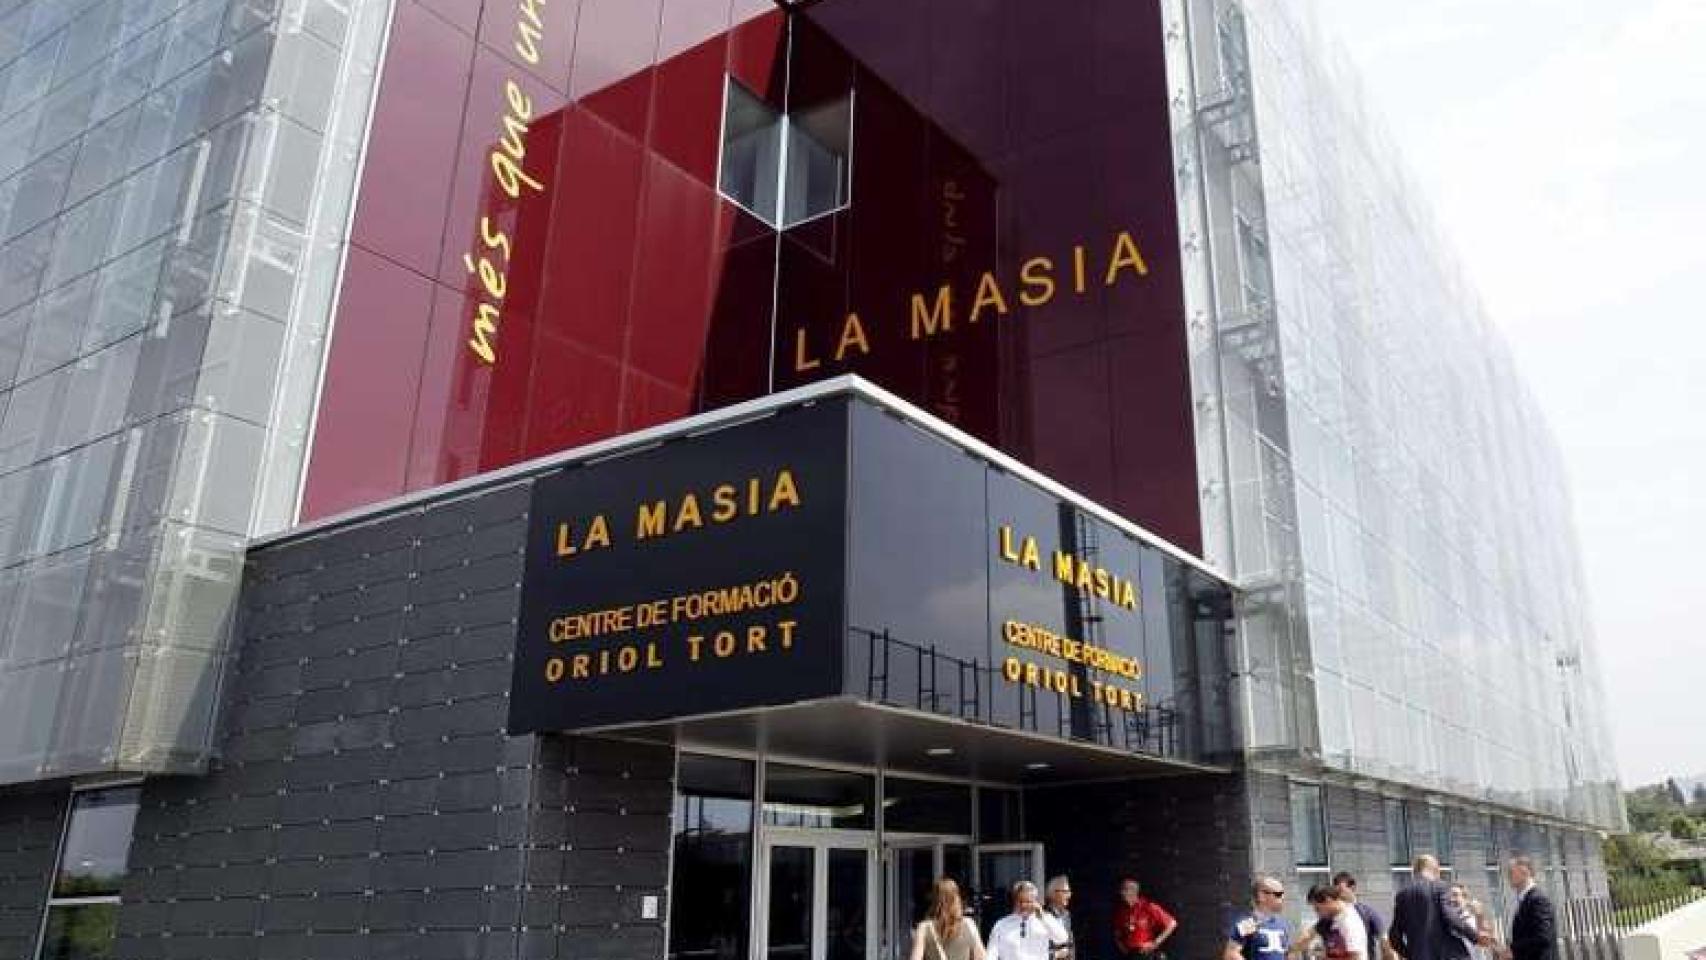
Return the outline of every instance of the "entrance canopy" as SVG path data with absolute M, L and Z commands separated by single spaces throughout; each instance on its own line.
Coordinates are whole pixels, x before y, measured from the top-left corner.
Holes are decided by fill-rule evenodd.
M 1226 655 L 1231 632 L 1231 590 L 1205 566 L 1124 520 L 880 391 L 849 381 L 813 389 L 723 428 L 686 433 L 594 462 L 575 462 L 538 477 L 533 484 L 509 726 L 512 733 L 639 728 L 649 736 L 868 763 L 964 772 L 1011 781 L 1048 777 L 1130 776 L 1174 764 L 1213 765 L 1230 747 Z
M 850 698 L 840 698 L 724 715 L 627 728 L 614 735 L 673 743 L 684 749 L 747 752 L 911 773 L 1000 783 L 1023 784 L 1144 778 L 1211 768 L 1088 743 L 1063 743 L 1059 738 L 996 728 Z

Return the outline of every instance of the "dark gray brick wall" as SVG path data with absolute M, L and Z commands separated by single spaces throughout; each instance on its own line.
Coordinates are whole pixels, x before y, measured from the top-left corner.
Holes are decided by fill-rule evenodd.
M 0 789 L 0 960 L 17 960 L 32 957 L 55 867 L 55 859 L 69 796 L 68 791 L 62 789 Z
M 673 766 L 671 749 L 564 736 L 508 738 L 504 732 L 528 499 L 525 483 L 255 550 L 250 554 L 234 671 L 228 680 L 218 756 L 206 777 L 151 780 L 145 789 L 120 916 L 119 954 L 131 960 L 186 958 L 409 960 L 488 958 L 649 960 L 663 955 L 662 921 L 640 921 L 640 897 L 665 894 Z
M 1126 782 L 1030 789 L 1026 794 L 1026 825 L 1033 838 L 1045 844 L 1048 875 L 1068 874 L 1074 886 L 1074 925 L 1082 956 L 1115 958 L 1111 921 L 1120 878 L 1137 877 L 1149 893 L 1177 917 L 1181 925 L 1167 949 L 1175 957 L 1217 956 L 1224 920 L 1235 904 L 1247 899 L 1252 856 L 1247 799 L 1242 778 L 1234 775 L 1196 775 Z
M 1292 854 L 1289 778 L 1275 773 L 1253 772 L 1247 778 L 1254 834 L 1255 870 L 1275 874 L 1298 892 L 1288 896 L 1287 912 L 1296 921 L 1304 907 L 1303 893 L 1310 884 L 1327 880 L 1332 872 L 1349 871 L 1357 876 L 1362 897 L 1388 918 L 1396 888 L 1404 874 L 1394 874 L 1388 853 L 1382 794 L 1332 781 L 1324 785 L 1330 864 L 1329 871 L 1298 871 Z M 1451 837 L 1448 860 L 1458 878 L 1477 896 L 1495 903 L 1504 893 L 1488 881 L 1487 863 L 1500 862 L 1517 852 L 1535 856 L 1542 870 L 1541 879 L 1559 901 L 1607 895 L 1604 867 L 1597 834 L 1512 818 L 1473 806 L 1446 804 Z M 1414 853 L 1435 852 L 1425 798 L 1410 797 Z

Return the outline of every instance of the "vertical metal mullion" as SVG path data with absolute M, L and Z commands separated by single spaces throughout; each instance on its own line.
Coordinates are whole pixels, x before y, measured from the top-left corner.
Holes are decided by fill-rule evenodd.
M 812 941 L 810 947 L 810 960 L 827 960 L 826 954 L 827 928 L 828 844 L 818 843 L 808 848 L 813 854 Z
M 769 340 L 770 352 L 767 373 L 768 390 L 773 393 L 776 388 L 775 376 L 777 357 L 777 324 L 780 305 L 779 299 L 782 240 L 785 219 L 784 174 L 786 163 L 788 134 L 788 109 L 791 93 L 791 77 L 793 50 L 793 19 L 790 12 L 787 16 L 787 34 L 785 42 L 783 102 L 781 112 L 781 142 L 778 153 L 777 208 L 774 226 L 775 230 L 773 260 Z
M 749 911 L 749 960 L 765 960 L 768 944 L 768 890 L 769 856 L 768 838 L 762 810 L 765 786 L 765 760 L 762 750 L 754 759 L 753 797 L 751 833 L 753 840 L 753 859 L 749 890 L 750 894 Z

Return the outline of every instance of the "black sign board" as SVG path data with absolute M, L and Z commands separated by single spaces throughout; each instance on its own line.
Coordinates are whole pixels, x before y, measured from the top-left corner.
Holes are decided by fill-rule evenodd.
M 1198 759 L 1225 739 L 1224 697 L 1205 687 L 1225 682 L 1218 644 L 1230 611 L 1226 586 L 1093 511 L 864 400 L 836 398 L 545 477 L 534 488 L 510 726 L 517 733 L 637 724 L 847 696 L 883 705 L 1161 756 Z
M 833 401 L 780 413 L 759 423 L 671 441 L 659 448 L 602 463 L 572 467 L 534 483 L 509 726 L 512 733 L 583 728 L 802 701 L 841 692 L 846 520 L 847 403 Z

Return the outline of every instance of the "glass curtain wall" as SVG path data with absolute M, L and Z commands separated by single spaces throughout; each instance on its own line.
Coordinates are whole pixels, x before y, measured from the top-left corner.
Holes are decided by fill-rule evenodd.
M 342 223 L 316 204 L 326 157 L 348 167 L 349 129 L 338 126 L 348 95 L 365 107 L 347 41 L 360 34 L 376 44 L 389 4 L 303 0 L 284 19 L 270 0 L 17 0 L 0 5 L 0 783 L 104 771 L 195 770 L 206 759 L 225 627 L 234 602 L 258 486 L 281 487 L 292 501 L 301 444 L 323 333 L 297 323 L 312 279 L 326 285 L 337 264 L 309 222 Z M 295 389 L 275 392 L 279 368 L 294 369 Z
M 1564 466 L 1542 415 L 1394 150 L 1298 1 L 1245 6 L 1228 0 L 1182 0 L 1169 8 L 1189 49 L 1190 108 L 1178 112 L 1182 189 L 1197 188 L 1197 243 L 1210 278 L 1197 288 L 1196 317 L 1217 330 L 1215 379 L 1199 393 L 1198 407 L 1217 410 L 1226 450 L 1226 486 L 1205 485 L 1205 516 L 1229 518 L 1228 556 L 1244 584 L 1283 593 L 1294 618 L 1253 623 L 1247 633 L 1250 746 L 1292 746 L 1337 768 L 1617 828 L 1622 818 Z

